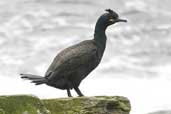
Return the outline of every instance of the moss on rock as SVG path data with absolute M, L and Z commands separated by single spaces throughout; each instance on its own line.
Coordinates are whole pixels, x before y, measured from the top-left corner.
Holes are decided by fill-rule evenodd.
M 124 97 L 114 96 L 109 97 L 105 96 L 91 97 L 83 97 L 71 98 L 67 98 L 49 99 L 41 100 L 38 98 L 33 96 L 21 95 L 19 96 L 0 96 L 0 114 L 129 114 L 131 108 L 130 103 L 128 99 Z
M 15 95 L 17 96 L 0 96 L 0 114 L 47 114 L 45 107 L 43 105 L 42 101 L 40 101 L 37 97 L 31 96 L 19 95 Z
M 51 114 L 129 114 L 130 110 L 131 109 L 129 100 L 127 98 L 123 97 L 116 96 L 114 97 L 99 96 L 97 97 L 79 97 L 75 98 L 53 99 L 43 100 L 45 105 L 47 109 L 51 111 Z

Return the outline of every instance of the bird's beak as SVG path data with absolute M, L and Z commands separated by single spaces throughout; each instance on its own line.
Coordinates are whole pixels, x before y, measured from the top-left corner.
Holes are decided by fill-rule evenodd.
M 127 22 L 127 20 L 123 19 L 118 19 L 114 22 Z

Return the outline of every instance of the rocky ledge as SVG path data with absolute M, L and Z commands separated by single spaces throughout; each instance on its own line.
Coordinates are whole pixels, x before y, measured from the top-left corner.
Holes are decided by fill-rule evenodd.
M 0 114 L 129 114 L 131 108 L 129 100 L 127 98 L 119 96 L 105 96 L 89 97 L 85 97 L 67 98 L 47 99 L 40 100 L 40 99 L 34 96 L 24 95 L 18 95 L 16 96 L 0 96 Z

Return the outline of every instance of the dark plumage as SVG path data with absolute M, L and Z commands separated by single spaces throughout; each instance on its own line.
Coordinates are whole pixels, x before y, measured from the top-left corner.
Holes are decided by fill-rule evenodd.
M 72 46 L 65 49 L 57 55 L 48 69 L 44 77 L 28 74 L 21 74 L 22 78 L 28 79 L 30 80 L 37 85 L 42 84 L 46 84 L 53 87 L 61 89 L 66 89 L 69 97 L 71 97 L 70 89 L 74 88 L 77 93 L 79 96 L 83 96 L 83 95 L 79 89 L 80 88 L 78 88 L 81 82 L 91 71 L 97 67 L 101 60 L 106 46 L 106 38 L 105 31 L 108 26 L 113 24 L 117 22 L 126 22 L 126 20 L 119 19 L 119 17 L 117 13 L 110 9 L 106 9 L 107 13 L 105 13 L 101 16 L 99 18 L 97 21 L 95 28 L 94 38 L 91 40 L 87 40 L 80 43 Z

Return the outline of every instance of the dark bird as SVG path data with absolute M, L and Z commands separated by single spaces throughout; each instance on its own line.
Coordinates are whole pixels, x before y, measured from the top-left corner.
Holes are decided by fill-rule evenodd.
M 36 84 L 34 85 L 46 84 L 53 87 L 64 90 L 66 89 L 67 91 L 68 97 L 71 97 L 71 93 L 70 90 L 74 88 L 74 89 L 77 93 L 80 96 L 84 96 L 83 95 L 78 87 L 83 79 L 93 70 L 98 66 L 102 58 L 106 45 L 106 41 L 107 37 L 106 36 L 105 31 L 107 27 L 118 22 L 127 22 L 126 20 L 122 19 L 120 19 L 118 14 L 112 10 L 110 9 L 106 9 L 106 13 L 105 13 L 98 18 L 95 28 L 94 38 L 90 40 L 86 40 L 65 49 L 58 54 L 54 59 L 47 71 L 44 77 L 30 74 L 21 74 L 22 78 L 27 79 L 33 81 L 31 82 Z

